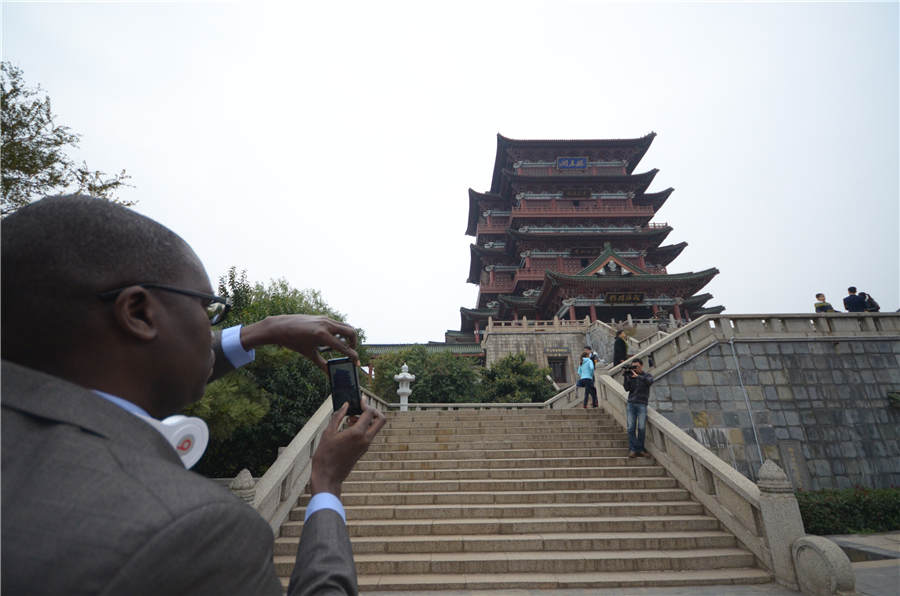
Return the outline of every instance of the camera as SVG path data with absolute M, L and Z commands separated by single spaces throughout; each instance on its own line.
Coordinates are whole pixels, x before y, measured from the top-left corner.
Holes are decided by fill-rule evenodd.
M 327 365 L 332 392 L 333 411 L 338 411 L 345 401 L 350 403 L 347 415 L 354 416 L 362 414 L 361 401 L 357 369 L 355 363 L 349 358 L 339 358 L 327 360 Z

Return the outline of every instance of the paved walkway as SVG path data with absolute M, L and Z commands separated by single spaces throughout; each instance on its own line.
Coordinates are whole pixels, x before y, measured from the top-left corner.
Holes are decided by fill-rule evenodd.
M 900 531 L 880 534 L 828 536 L 849 553 L 856 577 L 856 591 L 861 596 L 900 596 Z M 484 590 L 462 591 L 436 591 L 416 592 L 422 596 L 635 596 L 797 596 L 799 593 L 772 583 L 760 585 L 645 588 L 624 588 L 595 590 L 574 589 L 552 590 Z M 373 596 L 409 596 L 410 592 L 372 592 Z M 879 559 L 875 557 L 894 557 Z
M 842 547 L 851 559 L 856 578 L 856 591 L 862 596 L 900 596 L 900 532 L 892 532 L 879 534 L 828 536 Z M 876 557 L 894 557 L 892 558 L 874 558 Z

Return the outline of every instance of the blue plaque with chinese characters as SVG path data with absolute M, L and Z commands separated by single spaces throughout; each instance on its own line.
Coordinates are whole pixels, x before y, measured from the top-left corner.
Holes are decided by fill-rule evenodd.
M 557 157 L 556 164 L 557 169 L 562 170 L 583 170 L 587 168 L 588 162 L 588 157 Z

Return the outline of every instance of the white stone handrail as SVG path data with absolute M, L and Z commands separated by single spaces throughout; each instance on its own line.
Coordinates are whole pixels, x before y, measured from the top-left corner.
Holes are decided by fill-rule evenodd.
M 648 408 L 645 446 L 657 461 L 674 477 L 759 559 L 767 569 L 772 569 L 772 556 L 762 534 L 760 512 L 760 491 L 757 485 L 736 470 L 652 408 Z M 626 412 L 627 394 L 622 386 L 608 375 L 599 375 L 596 386 L 602 407 L 625 429 L 626 425 Z
M 333 412 L 332 400 L 330 394 L 288 445 L 280 452 L 276 460 L 256 483 L 251 504 L 270 525 L 276 535 L 281 525 L 287 518 L 291 509 L 305 489 L 311 473 L 311 460 L 317 446 L 321 434 L 327 426 Z M 389 410 L 390 405 L 380 398 L 363 387 L 361 392 L 367 397 L 368 405 L 383 413 Z
M 321 434 L 327 426 L 333 410 L 331 397 L 329 395 L 286 448 L 281 451 L 276 460 L 256 483 L 254 497 L 251 503 L 253 507 L 269 524 L 276 535 L 303 491 L 310 477 L 312 457 Z
M 453 403 L 412 403 L 408 404 L 409 411 L 428 410 L 490 410 L 541 409 L 565 409 L 570 408 L 578 401 L 576 385 L 571 385 L 550 398 L 543 402 L 475 402 Z M 401 405 L 392 403 L 384 405 L 392 410 L 398 410 Z
M 806 313 L 800 314 L 720 315 L 705 315 L 671 333 L 632 356 L 641 358 L 646 368 L 655 374 L 669 369 L 716 343 L 738 340 L 764 341 L 793 339 L 810 340 L 827 338 L 835 341 L 857 339 L 864 337 L 900 337 L 900 313 Z M 620 372 L 621 364 L 609 370 L 610 375 Z

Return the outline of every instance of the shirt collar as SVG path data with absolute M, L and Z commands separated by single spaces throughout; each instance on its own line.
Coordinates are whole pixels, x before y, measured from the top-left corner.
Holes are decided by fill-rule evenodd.
M 136 415 L 150 418 L 151 416 L 143 409 L 134 403 L 119 397 L 94 389 L 93 392 L 97 395 L 107 400 Z

